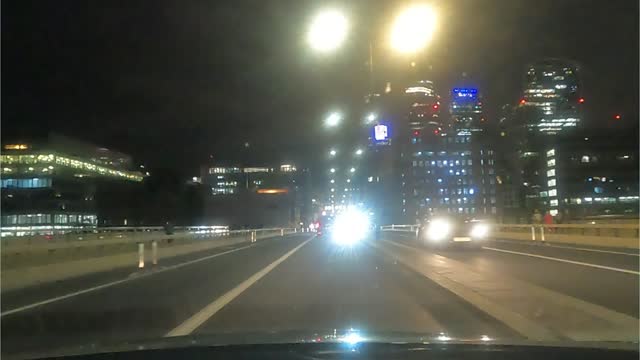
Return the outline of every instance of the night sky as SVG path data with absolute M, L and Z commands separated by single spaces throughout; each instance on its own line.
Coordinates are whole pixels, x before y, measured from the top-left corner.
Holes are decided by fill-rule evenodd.
M 109 1 L 2 1 L 2 140 L 39 131 L 55 131 L 129 153 L 145 164 L 171 167 L 188 176 L 208 158 L 233 161 L 247 155 L 258 163 L 288 161 L 305 162 L 326 139 L 320 123 L 330 109 L 343 109 L 354 122 L 362 115 L 357 113 L 367 86 L 366 60 L 369 39 L 373 41 L 377 80 L 383 81 L 388 70 L 406 65 L 407 59 L 388 53 L 384 37 L 385 25 L 401 2 L 349 1 L 335 3 L 349 14 L 353 31 L 348 42 L 334 55 L 320 56 L 309 50 L 304 41 L 308 19 L 328 2 L 252 0 L 248 1 Z M 439 14 L 438 30 L 429 48 L 415 61 L 432 66 L 432 77 L 440 94 L 461 83 L 477 86 L 483 94 L 489 120 L 495 120 L 499 106 L 518 101 L 526 64 L 544 57 L 570 58 L 581 65 L 588 126 L 604 126 L 615 113 L 622 113 L 627 124 L 638 122 L 638 2 L 633 0 L 590 1 L 586 0 L 448 0 L 433 3 Z

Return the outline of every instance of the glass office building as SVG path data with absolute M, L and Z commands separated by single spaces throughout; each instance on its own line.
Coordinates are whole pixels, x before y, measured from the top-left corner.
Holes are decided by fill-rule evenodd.
M 579 71 L 577 66 L 568 61 L 556 59 L 548 59 L 530 65 L 527 69 L 523 94 L 519 104 L 524 107 L 532 107 L 538 111 L 533 112 L 528 122 L 529 130 L 551 135 L 579 127 L 582 120 L 582 114 L 581 107 L 585 100 L 580 96 Z

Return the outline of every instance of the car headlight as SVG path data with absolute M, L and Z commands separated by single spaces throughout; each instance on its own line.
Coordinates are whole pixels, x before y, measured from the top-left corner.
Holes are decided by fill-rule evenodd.
M 433 220 L 429 225 L 427 229 L 426 236 L 428 240 L 437 241 L 442 240 L 450 234 L 451 230 L 451 224 L 444 220 Z
M 336 218 L 331 230 L 331 233 L 333 241 L 340 245 L 352 245 L 364 239 L 367 235 L 370 229 L 370 224 L 369 217 L 363 212 L 353 209 L 340 214 Z
M 488 236 L 489 230 L 489 226 L 486 224 L 474 224 L 472 228 L 470 234 L 472 238 L 484 238 Z

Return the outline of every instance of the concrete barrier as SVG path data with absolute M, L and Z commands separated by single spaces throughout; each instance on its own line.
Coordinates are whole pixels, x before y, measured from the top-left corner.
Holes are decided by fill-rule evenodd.
M 638 224 L 553 224 L 549 225 L 517 224 L 502 224 L 494 226 L 493 237 L 512 240 L 547 242 L 601 247 L 614 247 L 635 249 L 639 249 Z
M 615 224 L 611 223 L 601 224 L 552 224 L 548 225 L 536 224 L 492 224 L 492 236 L 499 239 L 546 242 L 601 247 L 612 247 L 636 249 L 640 249 L 639 234 L 639 225 L 625 223 Z M 390 225 L 380 227 L 384 231 L 415 232 L 415 225 Z
M 62 280 L 89 274 L 129 267 L 133 270 L 141 264 L 139 250 L 143 248 L 142 263 L 144 267 L 154 266 L 154 243 L 157 250 L 155 262 L 161 266 L 164 259 L 229 245 L 252 242 L 274 237 L 279 237 L 292 233 L 293 229 L 267 229 L 265 230 L 246 230 L 221 234 L 202 234 L 186 233 L 170 235 L 162 234 L 140 237 L 117 237 L 106 239 L 24 244 L 2 248 L 2 268 L 0 290 L 5 291 L 14 290 L 39 284 Z

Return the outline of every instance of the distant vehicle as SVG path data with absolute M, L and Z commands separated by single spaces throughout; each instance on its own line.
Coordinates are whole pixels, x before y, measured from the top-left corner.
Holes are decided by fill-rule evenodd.
M 419 226 L 416 236 L 418 242 L 427 246 L 436 248 L 449 247 L 462 247 L 478 249 L 483 246 L 490 234 L 490 225 L 485 221 L 461 217 L 449 216 L 437 216 L 426 220 Z

